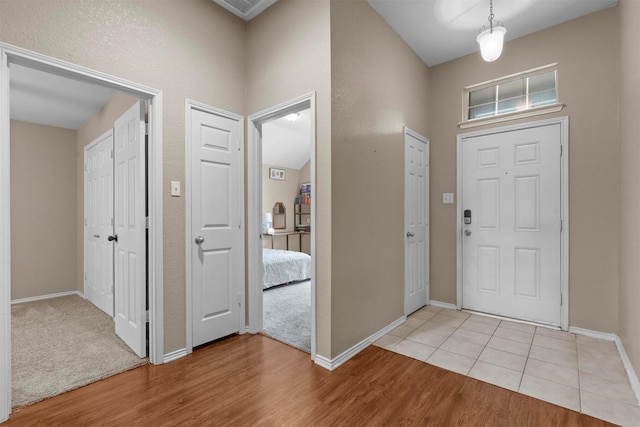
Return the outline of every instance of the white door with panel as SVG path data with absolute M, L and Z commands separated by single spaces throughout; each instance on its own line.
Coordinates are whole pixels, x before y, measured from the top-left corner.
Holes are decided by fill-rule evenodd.
M 84 297 L 110 316 L 114 316 L 113 267 L 113 243 L 107 239 L 113 234 L 113 196 L 113 130 L 109 130 L 86 147 L 84 154 L 84 237 L 85 241 L 84 246 L 85 261 L 84 268 Z
M 191 109 L 190 135 L 191 159 L 191 223 L 192 339 L 194 347 L 240 331 L 243 306 L 244 267 L 242 223 L 240 204 L 243 203 L 243 188 L 241 188 L 242 159 L 240 131 L 242 125 L 241 121 L 213 113 Z
M 145 158 L 146 154 L 145 141 L 145 105 L 139 101 L 115 122 L 114 164 L 115 168 L 115 235 L 109 237 L 115 244 L 115 325 L 116 333 L 139 357 L 145 357 L 147 353 L 146 270 L 146 171 Z
M 462 245 L 463 307 L 467 309 L 560 326 L 561 312 L 561 128 L 559 123 L 481 136 L 464 138 L 462 142 Z
M 405 239 L 404 255 L 405 265 L 404 269 L 405 305 L 404 310 L 406 315 L 410 314 L 427 304 L 429 280 L 429 140 L 409 130 L 405 130 Z

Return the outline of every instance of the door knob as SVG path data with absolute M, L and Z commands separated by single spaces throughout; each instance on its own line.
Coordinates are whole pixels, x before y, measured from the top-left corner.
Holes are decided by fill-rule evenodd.
M 470 229 L 466 229 L 464 232 L 465 236 L 470 236 L 472 233 Z
M 118 239 L 117 235 L 112 235 L 114 236 L 108 236 L 107 240 L 111 242 L 112 241 L 113 241 L 117 242 L 118 240 Z
M 414 233 L 408 232 L 406 234 L 407 238 L 414 237 Z
M 203 236 L 197 236 L 195 239 L 195 243 L 198 244 L 202 244 L 205 240 Z

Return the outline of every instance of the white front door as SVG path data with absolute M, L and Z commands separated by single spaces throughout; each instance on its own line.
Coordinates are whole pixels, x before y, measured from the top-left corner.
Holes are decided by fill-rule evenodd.
M 191 232 L 192 328 L 192 344 L 197 346 L 240 331 L 241 327 L 241 313 L 243 309 L 244 263 L 241 204 L 244 200 L 241 179 L 243 159 L 241 149 L 241 121 L 213 113 L 191 109 L 190 135 L 191 159 Z
M 146 207 L 145 126 L 144 122 L 145 108 L 143 102 L 139 101 L 115 121 L 115 146 L 114 153 L 115 175 L 115 235 L 111 237 L 115 240 L 115 323 L 116 333 L 140 358 L 147 355 L 146 331 Z
M 85 230 L 84 234 L 85 238 L 84 297 L 110 316 L 114 317 L 113 276 L 113 243 L 107 240 L 113 232 L 113 130 L 110 130 L 85 147 L 84 178 L 85 206 L 84 211 Z
M 560 123 L 462 139 L 462 242 L 463 307 L 473 310 L 560 326 L 561 314 L 561 130 Z
M 405 301 L 405 315 L 410 314 L 427 304 L 428 296 L 429 274 L 429 153 L 429 140 L 407 129 L 405 133 L 405 265 L 404 273 Z

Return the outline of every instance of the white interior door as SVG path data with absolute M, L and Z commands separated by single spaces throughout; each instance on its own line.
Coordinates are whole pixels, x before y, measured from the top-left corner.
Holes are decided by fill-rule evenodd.
M 406 129 L 405 134 L 405 271 L 405 316 L 426 305 L 428 297 L 429 271 L 429 140 Z
M 85 256 L 84 297 L 113 318 L 114 315 L 113 276 L 114 269 L 113 262 L 113 243 L 107 240 L 113 232 L 113 130 L 109 130 L 86 147 L 84 167 L 85 217 L 85 240 L 84 249 Z
M 243 201 L 243 189 L 241 185 L 242 162 L 240 132 L 241 122 L 209 112 L 192 109 L 190 126 L 191 168 L 191 221 L 192 335 L 193 347 L 240 331 L 243 305 L 243 294 L 244 256 L 242 250 L 243 240 L 240 205 Z
M 548 125 L 462 139 L 462 206 L 463 216 L 470 216 L 470 224 L 462 224 L 463 307 L 474 310 L 560 326 L 561 309 L 561 124 Z
M 139 101 L 115 121 L 115 148 L 114 152 L 115 176 L 115 270 L 115 322 L 116 334 L 141 358 L 147 355 L 146 334 L 146 220 L 145 203 L 146 197 L 145 184 L 145 130 L 144 121 L 145 111 L 143 102 Z

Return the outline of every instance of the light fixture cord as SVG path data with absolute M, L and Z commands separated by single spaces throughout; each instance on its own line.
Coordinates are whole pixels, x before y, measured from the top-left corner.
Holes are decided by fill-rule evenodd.
M 488 20 L 489 18 L 490 26 L 490 33 L 492 33 L 493 27 L 494 14 L 493 13 L 493 0 L 490 0 L 490 14 Z

